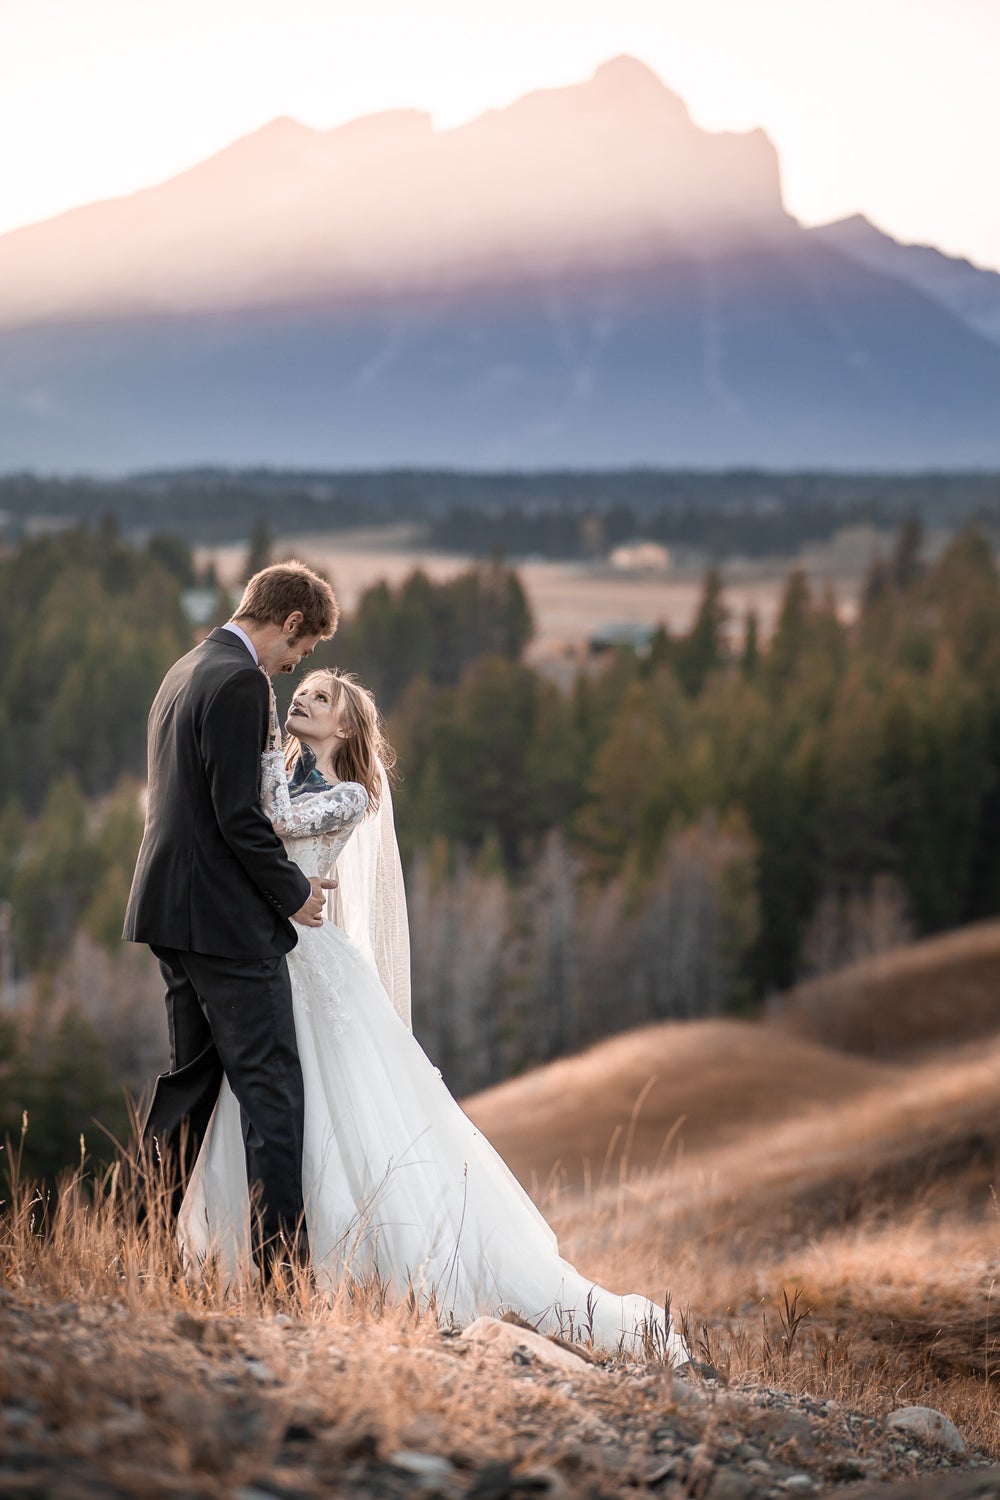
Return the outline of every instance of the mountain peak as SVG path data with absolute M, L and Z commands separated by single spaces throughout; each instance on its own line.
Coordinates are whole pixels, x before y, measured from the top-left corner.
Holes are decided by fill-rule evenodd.
M 419 138 L 432 136 L 433 132 L 432 116 L 427 112 L 413 108 L 402 108 L 382 111 L 358 117 L 330 129 L 325 134 L 341 143 L 360 138 L 387 140 L 394 138 Z
M 267 138 L 289 137 L 302 138 L 315 135 L 313 128 L 306 125 L 291 116 L 277 116 L 246 137 Z
M 628 54 L 620 54 L 600 64 L 593 75 L 593 82 L 599 82 L 617 87 L 633 87 L 653 88 L 659 92 L 670 92 L 654 70 L 641 60 Z
M 694 124 L 684 103 L 644 61 L 622 54 L 602 64 L 589 79 L 565 87 L 542 90 L 451 129 L 436 130 L 429 114 L 410 108 L 377 112 L 323 131 L 280 117 L 170 181 L 108 206 L 80 210 L 71 233 L 42 226 L 0 243 L 0 323 L 116 312 L 122 306 L 176 312 L 330 301 L 394 288 L 462 285 L 519 276 L 565 275 L 575 267 L 645 263 L 675 254 L 678 246 L 743 242 L 786 232 L 776 154 L 764 135 L 711 134 Z
M 651 105 L 662 111 L 665 106 L 685 120 L 690 120 L 688 108 L 682 99 L 668 87 L 654 70 L 644 62 L 628 54 L 621 54 L 598 66 L 591 80 L 583 86 L 589 92 L 621 103 L 622 107 L 641 105 Z

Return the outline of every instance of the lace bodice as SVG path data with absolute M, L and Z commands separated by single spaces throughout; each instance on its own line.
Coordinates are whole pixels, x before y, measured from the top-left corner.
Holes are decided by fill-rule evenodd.
M 283 754 L 280 749 L 266 750 L 262 757 L 261 801 L 265 813 L 283 842 L 289 857 L 309 876 L 328 876 L 355 828 L 364 818 L 368 809 L 368 796 L 364 787 L 355 782 L 342 782 L 330 788 L 301 795 L 293 800 L 289 792 Z
M 270 729 L 262 763 L 261 803 L 292 860 L 308 875 L 328 875 L 349 843 L 350 852 L 338 874 L 338 887 L 329 894 L 328 915 L 372 963 L 398 1016 L 410 1030 L 409 934 L 402 871 L 395 837 L 388 781 L 381 766 L 381 801 L 374 815 L 368 818 L 369 799 L 362 785 L 350 782 L 295 792 L 289 787 L 273 689 L 268 678 L 271 703 Z

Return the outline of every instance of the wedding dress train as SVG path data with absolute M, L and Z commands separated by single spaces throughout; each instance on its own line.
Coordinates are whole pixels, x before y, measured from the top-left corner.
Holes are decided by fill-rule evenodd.
M 500 1157 L 460 1108 L 390 1000 L 371 956 L 330 921 L 320 929 L 300 928 L 297 946 L 287 955 L 305 1096 L 303 1172 L 306 1225 L 317 1286 L 335 1288 L 346 1278 L 377 1277 L 389 1296 L 400 1301 L 412 1293 L 442 1319 L 464 1324 L 481 1315 L 513 1310 L 544 1331 L 582 1334 L 606 1349 L 656 1347 L 675 1365 L 688 1357 L 683 1341 L 668 1325 L 663 1309 L 642 1297 L 617 1295 L 590 1282 L 559 1255 L 555 1234 Z M 225 1082 L 182 1205 L 178 1231 L 188 1260 L 214 1256 L 229 1274 L 250 1265 L 249 1205 L 240 1106 Z M 279 755 L 265 756 L 263 804 L 292 857 L 308 875 L 328 872 L 367 813 L 365 789 L 351 782 L 291 801 Z

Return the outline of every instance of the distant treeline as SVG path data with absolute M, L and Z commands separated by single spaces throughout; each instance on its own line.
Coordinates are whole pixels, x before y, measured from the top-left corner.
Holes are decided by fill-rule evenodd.
M 665 506 L 642 513 L 630 504 L 618 503 L 604 510 L 580 511 L 566 507 L 527 510 L 515 505 L 504 511 L 455 508 L 429 522 L 427 541 L 432 547 L 479 556 L 503 555 L 514 559 L 541 556 L 552 559 L 600 558 L 621 544 L 639 538 L 661 542 L 674 549 L 695 551 L 717 562 L 732 556 L 755 557 L 795 556 L 804 545 L 828 539 L 841 528 L 855 524 L 891 524 L 891 513 L 880 509 L 875 499 L 840 508 L 827 502 L 794 504 L 783 499 L 762 497 L 756 505 L 740 508 L 736 501 L 723 508 L 710 503 Z
M 773 637 L 762 646 L 752 614 L 732 629 L 718 573 L 709 569 L 698 614 L 686 634 L 659 633 L 643 655 L 623 648 L 582 672 L 566 693 L 522 660 L 532 621 L 515 572 L 495 560 L 439 586 L 418 572 L 395 589 L 378 584 L 315 659 L 358 669 L 385 707 L 402 774 L 394 796 L 412 910 L 415 1027 L 457 1091 L 483 1085 L 629 1024 L 748 1005 L 798 979 L 911 937 L 1000 913 L 1000 580 L 991 547 L 977 529 L 964 530 L 932 564 L 924 557 L 920 527 L 904 525 L 891 556 L 870 569 L 857 622 L 846 626 L 800 571 L 790 572 Z M 9 900 L 26 1009 L 0 1028 L 0 1128 L 15 1129 L 26 1100 L 50 1127 L 36 1158 L 47 1164 L 67 1150 L 117 1083 L 141 1084 L 164 1041 L 156 973 L 116 939 L 140 828 L 138 801 L 146 712 L 164 668 L 192 639 L 178 602 L 192 559 L 176 538 L 156 537 L 136 548 L 107 520 L 99 528 L 33 539 L 0 562 L 0 900 Z
M 135 475 L 118 480 L 41 478 L 30 474 L 0 476 L 0 534 L 15 542 L 44 524 L 96 524 L 101 515 L 112 515 L 122 532 L 138 541 L 151 532 L 170 532 L 190 543 L 224 543 L 248 538 L 264 516 L 274 533 L 321 531 L 406 522 L 426 525 L 432 546 L 480 555 L 573 557 L 593 553 L 640 534 L 721 557 L 729 555 L 793 555 L 803 542 L 824 538 L 841 526 L 861 519 L 892 526 L 908 516 L 951 529 L 971 519 L 1000 529 L 1000 474 L 980 473 L 886 475 L 736 470 L 715 473 L 645 469 L 600 472 L 488 473 L 423 470 L 333 472 L 199 469 Z

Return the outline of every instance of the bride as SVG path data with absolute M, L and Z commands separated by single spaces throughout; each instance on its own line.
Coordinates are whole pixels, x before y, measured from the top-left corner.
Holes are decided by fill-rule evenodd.
M 409 974 L 406 911 L 385 766 L 393 764 L 371 695 L 349 675 L 315 670 L 298 687 L 286 722 L 288 749 L 283 753 L 276 714 L 263 760 L 262 803 L 291 858 L 310 876 L 337 868 L 336 924 L 301 929 L 297 946 L 288 955 L 296 1033 L 305 1090 L 303 1169 L 306 1226 L 316 1283 L 325 1288 L 373 1277 L 399 1302 L 411 1294 L 441 1318 L 463 1324 L 483 1314 L 513 1310 L 542 1330 L 582 1335 L 607 1348 L 655 1348 L 676 1365 L 687 1359 L 687 1350 L 662 1309 L 641 1296 L 615 1294 L 588 1281 L 559 1255 L 555 1234 L 494 1149 L 464 1114 L 409 1030 Z M 181 1207 L 178 1229 L 186 1258 L 198 1261 L 213 1255 L 230 1275 L 250 1266 L 250 1210 L 239 1104 L 225 1080 Z

